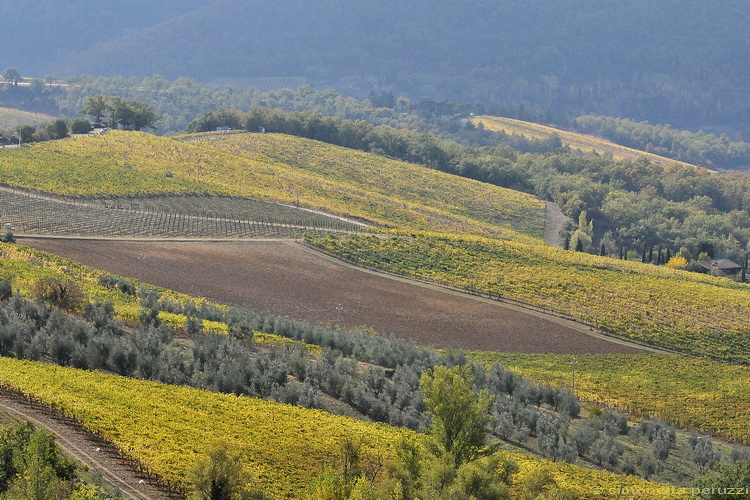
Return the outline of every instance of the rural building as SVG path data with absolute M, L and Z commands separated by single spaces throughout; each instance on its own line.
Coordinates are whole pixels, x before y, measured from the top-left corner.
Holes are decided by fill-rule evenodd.
M 718 260 L 698 261 L 698 264 L 710 272 L 719 272 L 723 274 L 728 275 L 739 273 L 743 267 L 728 259 L 716 259 Z

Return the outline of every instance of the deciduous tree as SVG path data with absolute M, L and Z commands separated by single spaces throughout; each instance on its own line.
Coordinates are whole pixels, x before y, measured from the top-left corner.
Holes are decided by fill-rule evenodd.
M 447 453 L 451 454 L 457 466 L 479 456 L 485 443 L 486 427 L 492 418 L 489 409 L 494 399 L 486 389 L 477 394 L 472 390 L 474 375 L 469 365 L 451 367 L 439 366 L 424 372 L 420 379 L 420 385 L 428 411 L 432 418 L 430 432 Z
M 96 123 L 100 123 L 107 109 L 108 103 L 108 98 L 102 94 L 98 94 L 89 98 L 85 107 L 79 111 L 79 113 L 91 116 L 95 118 Z

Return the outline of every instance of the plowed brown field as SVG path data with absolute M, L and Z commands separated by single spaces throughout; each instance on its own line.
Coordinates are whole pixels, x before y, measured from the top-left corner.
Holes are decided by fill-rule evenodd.
M 371 326 L 377 331 L 412 340 L 421 345 L 470 349 L 533 353 L 643 353 L 644 349 L 600 336 L 581 325 L 493 301 L 367 271 L 344 264 L 291 241 L 182 242 L 166 241 L 121 241 L 29 238 L 18 238 L 20 243 L 76 260 L 87 265 L 221 303 L 263 310 L 294 318 L 318 321 L 337 321 L 350 326 Z

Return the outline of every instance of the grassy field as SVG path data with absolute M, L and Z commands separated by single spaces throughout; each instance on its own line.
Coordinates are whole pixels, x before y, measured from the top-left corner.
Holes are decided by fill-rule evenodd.
M 294 137 L 259 134 L 231 135 L 226 139 L 181 141 L 134 132 L 112 131 L 103 135 L 42 143 L 0 152 L 0 183 L 68 196 L 89 197 L 180 195 L 219 195 L 269 200 L 320 210 L 343 216 L 365 219 L 381 225 L 413 229 L 432 229 L 519 239 L 519 232 L 541 238 L 545 219 L 543 202 L 525 194 L 430 170 L 426 168 Z
M 53 121 L 55 117 L 39 113 L 35 113 L 11 108 L 0 107 L 0 129 L 12 129 L 19 126 L 26 125 L 30 125 L 35 126 L 45 124 Z
M 515 134 L 530 139 L 544 140 L 554 135 L 559 136 L 563 145 L 583 153 L 594 153 L 601 156 L 610 155 L 613 159 L 624 161 L 628 160 L 633 161 L 640 158 L 646 158 L 655 163 L 662 165 L 670 165 L 677 164 L 703 170 L 707 169 L 650 153 L 626 147 L 601 138 L 575 132 L 567 131 L 539 124 L 509 118 L 489 116 L 471 117 L 471 123 L 478 127 L 480 123 L 487 130 L 499 132 L 499 130 L 509 135 Z
M 468 356 L 475 361 L 490 364 L 498 362 L 524 376 L 541 383 L 570 387 L 574 370 L 576 394 L 582 399 L 624 409 L 631 414 L 658 417 L 685 428 L 694 429 L 750 445 L 750 368 L 707 360 L 675 355 L 570 355 L 473 352 Z
M 308 239 L 312 244 L 357 264 L 427 280 L 494 297 L 508 299 L 554 312 L 588 324 L 609 333 L 652 345 L 697 355 L 746 364 L 750 363 L 750 334 L 746 325 L 750 310 L 750 286 L 721 278 L 563 250 L 541 245 L 425 233 L 383 238 L 368 236 L 346 236 Z

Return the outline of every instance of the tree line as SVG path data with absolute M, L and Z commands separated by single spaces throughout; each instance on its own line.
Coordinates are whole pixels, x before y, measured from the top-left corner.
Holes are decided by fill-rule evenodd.
M 571 125 L 575 130 L 605 138 L 622 145 L 682 161 L 715 169 L 733 169 L 748 170 L 750 166 L 750 144 L 736 140 L 731 140 L 725 133 L 719 136 L 701 131 L 693 132 L 678 130 L 667 124 L 654 125 L 644 121 L 638 122 L 633 120 L 603 116 L 586 115 L 571 120 Z
M 386 125 L 373 125 L 364 120 L 348 120 L 326 116 L 310 111 L 288 113 L 277 109 L 254 108 L 245 113 L 234 110 L 222 110 L 204 114 L 187 127 L 188 132 L 208 131 L 223 126 L 255 132 L 259 130 L 296 135 L 420 164 L 442 171 L 501 186 L 529 192 L 558 203 L 565 214 L 576 220 L 584 210 L 593 223 L 590 243 L 583 251 L 599 253 L 603 243 L 608 255 L 616 254 L 621 246 L 639 257 L 643 249 L 661 246 L 675 254 L 683 247 L 695 258 L 704 253 L 711 258 L 726 257 L 740 260 L 747 250 L 750 237 L 750 185 L 745 175 L 734 172 L 716 174 L 681 165 L 661 166 L 645 158 L 628 161 L 619 161 L 596 155 L 588 155 L 562 147 L 559 136 L 533 142 L 525 139 L 514 145 L 471 146 L 462 143 L 500 141 L 506 138 L 466 122 L 454 131 L 452 140 L 427 131 L 404 130 Z M 518 146 L 533 152 L 523 153 L 513 148 Z
M 488 436 L 520 446 L 553 461 L 588 462 L 617 471 L 649 477 L 659 471 L 675 446 L 674 428 L 657 420 L 629 426 L 625 415 L 609 410 L 598 410 L 582 420 L 580 403 L 569 389 L 536 384 L 507 370 L 499 363 L 487 367 L 469 362 L 461 351 L 438 352 L 367 330 L 316 324 L 238 308 L 223 309 L 209 304 L 181 303 L 147 287 L 137 288 L 126 279 L 102 274 L 100 284 L 140 298 L 141 310 L 138 325 L 127 324 L 115 319 L 112 303 L 90 303 L 75 282 L 46 277 L 33 287 L 33 299 L 21 296 L 8 280 L 0 280 L 0 355 L 54 363 L 84 369 L 97 369 L 140 378 L 274 400 L 349 415 L 361 415 L 370 419 L 423 432 L 435 432 L 438 399 L 442 399 L 440 389 L 425 380 L 450 371 L 460 377 L 473 395 L 485 401 L 481 414 L 482 434 L 470 445 L 456 443 L 451 467 L 457 468 L 482 456 L 474 455 Z M 718 462 L 719 455 L 703 441 L 694 459 L 708 470 Z M 161 324 L 160 311 L 186 315 L 187 321 L 182 333 Z M 254 332 L 270 333 L 294 340 L 295 344 L 259 345 L 253 341 Z M 229 335 L 210 334 L 202 331 L 203 319 L 227 323 Z M 639 446 L 632 449 L 621 442 L 624 435 Z M 311 354 L 306 345 L 321 346 L 321 354 Z M 63 311 L 81 311 L 80 318 Z M 445 445 L 450 439 L 450 433 L 441 437 Z M 738 453 L 734 461 L 746 460 Z

